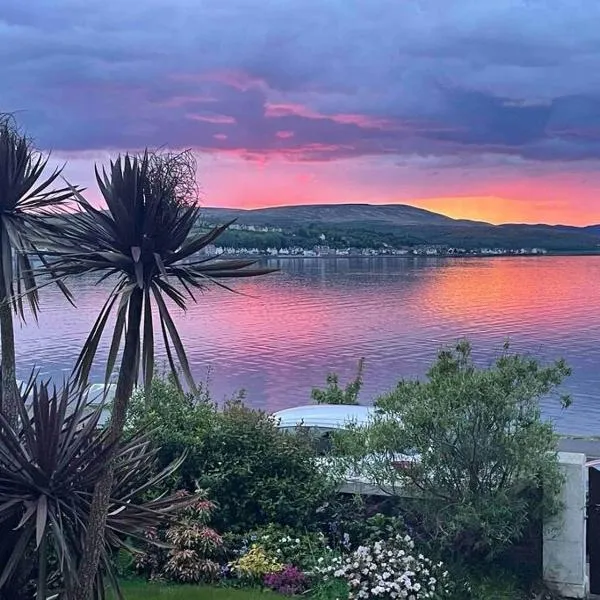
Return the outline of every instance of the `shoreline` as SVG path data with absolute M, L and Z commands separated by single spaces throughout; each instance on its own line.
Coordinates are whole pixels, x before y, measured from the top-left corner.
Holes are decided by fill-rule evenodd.
M 566 252 L 556 253 L 548 252 L 545 254 L 440 254 L 435 255 L 407 254 L 396 255 L 388 254 L 382 254 L 366 255 L 362 254 L 336 255 L 331 254 L 325 255 L 306 256 L 302 255 L 276 255 L 236 254 L 229 254 L 225 256 L 228 258 L 244 258 L 260 260 L 262 259 L 277 260 L 306 259 L 320 259 L 333 260 L 337 259 L 378 258 L 415 259 L 450 259 L 507 258 L 542 258 L 565 257 L 585 257 L 600 256 L 600 252 Z M 224 256 L 217 258 L 226 258 Z

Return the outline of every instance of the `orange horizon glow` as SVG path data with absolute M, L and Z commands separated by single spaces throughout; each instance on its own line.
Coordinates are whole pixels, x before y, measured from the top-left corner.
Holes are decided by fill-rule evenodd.
M 340 202 L 323 200 L 312 202 L 273 203 L 266 201 L 253 203 L 249 201 L 237 206 L 228 202 L 224 205 L 216 204 L 205 205 L 208 207 L 252 210 L 298 206 L 349 204 L 366 204 L 374 206 L 409 205 L 458 220 L 478 221 L 496 225 L 508 224 L 557 225 L 583 227 L 600 223 L 600 210 L 583 213 L 575 211 L 568 206 L 548 206 L 538 202 L 527 204 L 516 200 L 490 196 L 464 196 L 457 197 L 422 198 L 393 201 L 356 201 Z
M 410 205 L 457 219 L 480 221 L 496 224 L 514 223 L 583 226 L 600 223 L 600 173 L 555 173 L 550 169 L 547 174 L 525 177 L 516 173 L 478 172 L 454 172 L 450 170 L 438 173 L 424 169 L 414 170 L 386 162 L 376 157 L 326 161 L 306 161 L 259 155 L 246 158 L 244 153 L 227 150 L 198 153 L 198 182 L 201 190 L 200 205 L 210 207 L 252 209 L 282 206 L 328 204 Z M 105 162 L 106 157 L 70 157 L 67 172 L 68 179 L 87 188 L 86 196 L 94 203 L 100 200 L 93 174 L 94 162 Z M 212 135 L 216 143 L 225 144 L 230 139 L 226 128 Z M 278 128 L 273 134 L 280 140 L 294 139 L 293 131 Z

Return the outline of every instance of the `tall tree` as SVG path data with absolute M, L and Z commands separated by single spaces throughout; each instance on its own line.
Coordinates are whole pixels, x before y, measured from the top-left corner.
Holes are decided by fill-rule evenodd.
M 101 172 L 96 169 L 97 182 L 108 211 L 93 206 L 78 193 L 79 211 L 71 217 L 64 233 L 62 246 L 51 265 L 59 277 L 97 274 L 101 282 L 111 278 L 115 283 L 85 343 L 75 368 L 75 377 L 82 383 L 86 383 L 98 346 L 111 314 L 116 315 L 105 375 L 108 384 L 122 346 L 122 354 L 106 443 L 113 445 L 122 435 L 129 401 L 141 367 L 144 385 L 149 388 L 154 370 L 154 331 L 153 316 L 157 316 L 170 367 L 177 378 L 177 362 L 190 388 L 194 384 L 182 342 L 167 305 L 169 300 L 184 310 L 189 300 L 195 301 L 194 293 L 213 283 L 230 290 L 221 279 L 258 276 L 275 270 L 253 267 L 254 260 L 220 260 L 196 256 L 200 250 L 215 240 L 231 223 L 218 227 L 203 235 L 194 235 L 192 229 L 199 216 L 193 154 L 186 152 L 177 154 L 145 152 L 143 156 L 120 156 Z M 109 455 L 102 478 L 95 488 L 87 531 L 85 551 L 79 570 L 79 583 L 75 598 L 87 600 L 90 596 L 101 553 L 114 470 L 113 457 Z
M 29 255 L 36 252 L 36 243 L 44 243 L 45 238 L 56 230 L 50 217 L 73 197 L 71 188 L 51 189 L 62 171 L 58 169 L 45 176 L 48 157 L 37 151 L 30 140 L 21 132 L 12 116 L 0 114 L 0 344 L 2 357 L 1 366 L 1 387 L 0 406 L 8 422 L 15 426 L 17 418 L 20 397 L 17 387 L 13 311 L 24 320 L 23 298 L 27 300 L 35 318 L 39 307 L 38 288 Z

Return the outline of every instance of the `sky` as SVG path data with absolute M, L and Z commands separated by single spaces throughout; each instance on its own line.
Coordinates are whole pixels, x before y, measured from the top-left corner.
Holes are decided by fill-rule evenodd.
M 93 167 L 122 152 L 161 147 L 195 150 L 203 205 L 247 208 L 304 203 L 408 203 L 456 217 L 501 222 L 600 224 L 600 3 L 596 0 L 265 0 L 26 0 L 0 1 L 0 111 L 12 111 L 41 148 L 52 151 L 52 162 L 63 164 L 69 180 L 88 187 L 87 195 L 95 197 Z

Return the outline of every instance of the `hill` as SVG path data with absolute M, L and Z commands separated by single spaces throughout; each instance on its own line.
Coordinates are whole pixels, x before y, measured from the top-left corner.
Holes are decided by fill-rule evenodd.
M 202 217 L 208 221 L 222 222 L 231 219 L 236 218 L 240 224 L 267 225 L 283 227 L 294 225 L 300 226 L 310 223 L 345 224 L 350 223 L 375 224 L 383 224 L 390 226 L 442 225 L 446 226 L 461 225 L 479 225 L 483 224 L 474 221 L 458 220 L 433 212 L 407 205 L 400 204 L 382 205 L 358 204 L 316 204 L 314 205 L 298 205 L 246 210 L 240 209 L 225 209 L 208 207 L 202 209 Z
M 268 240 L 255 240 L 257 235 L 244 232 L 226 234 L 223 242 L 237 247 L 272 244 L 277 246 L 295 242 L 310 247 L 311 243 L 319 244 L 319 234 L 325 234 L 328 243 L 334 247 L 353 246 L 364 247 L 436 245 L 469 249 L 498 248 L 513 249 L 538 247 L 553 252 L 600 252 L 600 226 L 583 227 L 515 224 L 497 225 L 481 222 L 455 219 L 429 211 L 406 205 L 339 204 L 335 205 L 304 205 L 249 210 L 237 209 L 206 208 L 202 209 L 202 222 L 214 224 L 236 219 L 239 225 L 279 228 L 282 232 L 277 240 L 271 233 Z

